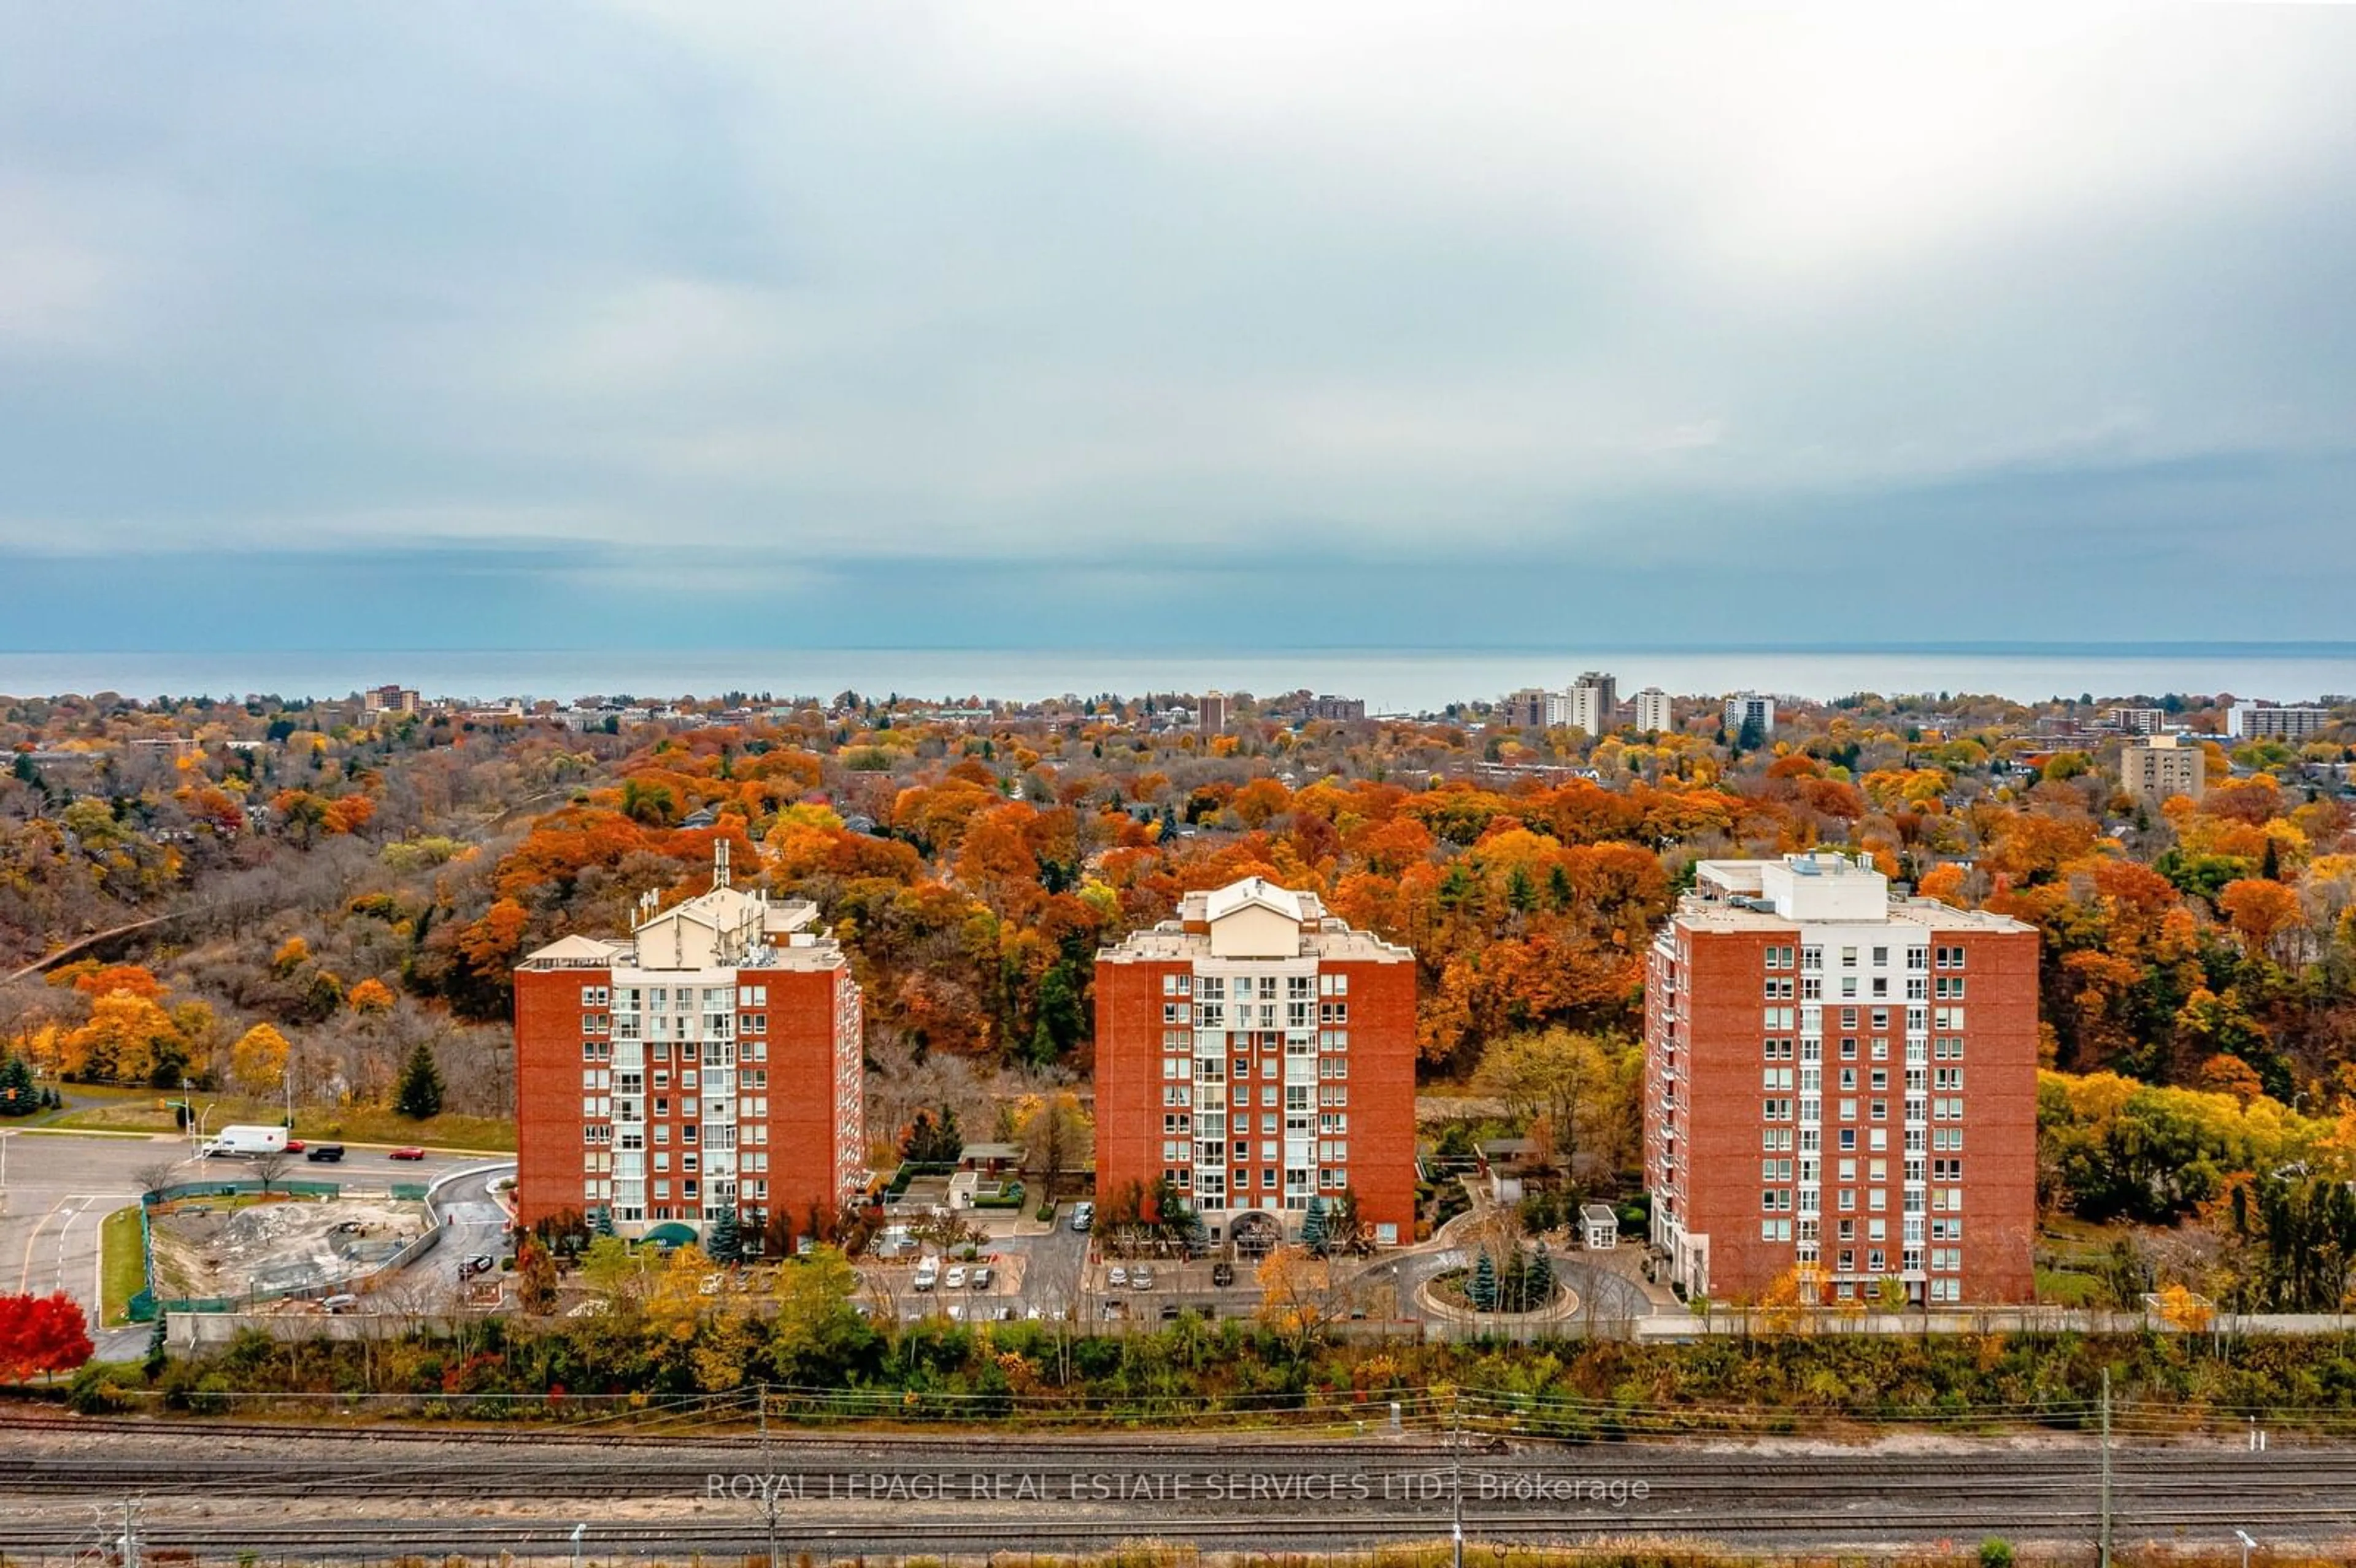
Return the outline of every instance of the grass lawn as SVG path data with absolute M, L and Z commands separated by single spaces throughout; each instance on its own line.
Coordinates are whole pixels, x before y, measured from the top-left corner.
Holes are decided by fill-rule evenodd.
M 294 1136 L 305 1140 L 422 1146 L 512 1152 L 517 1144 L 512 1120 L 446 1114 L 423 1121 L 411 1121 L 385 1108 L 361 1107 L 297 1108 Z M 72 1130 L 166 1133 L 179 1132 L 176 1112 L 154 1091 L 144 1091 L 102 1104 L 81 1106 L 46 1125 Z M 283 1104 L 209 1097 L 200 1093 L 193 1098 L 200 1109 L 211 1107 L 205 1123 L 209 1131 L 234 1124 L 277 1125 L 284 1119 Z
M 2040 1302 L 2073 1308 L 2090 1308 L 2101 1305 L 2108 1293 L 2104 1282 L 2092 1275 L 2038 1268 L 2035 1272 L 2035 1294 Z
M 129 1299 L 145 1286 L 145 1265 L 142 1251 L 139 1205 L 135 1204 L 111 1213 L 102 1224 L 102 1320 L 107 1327 L 127 1322 Z
M 448 1113 L 419 1122 L 402 1116 L 388 1108 L 359 1107 L 331 1107 L 314 1110 L 297 1109 L 294 1136 L 306 1140 L 419 1146 L 477 1150 L 513 1151 L 517 1146 L 514 1122 L 505 1118 L 470 1116 Z
M 176 1112 L 157 1105 L 156 1097 L 151 1093 L 142 1098 L 119 1100 L 102 1104 L 81 1106 L 55 1118 L 47 1125 L 62 1129 L 171 1133 L 178 1130 Z

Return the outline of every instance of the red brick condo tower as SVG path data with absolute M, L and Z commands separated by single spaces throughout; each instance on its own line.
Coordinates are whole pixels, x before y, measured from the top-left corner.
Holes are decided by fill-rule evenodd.
M 1233 1241 L 1248 1250 L 1299 1235 L 1312 1199 L 1352 1195 L 1369 1239 L 1385 1245 L 1413 1239 L 1415 1180 L 1415 973 L 1411 954 L 1327 916 L 1316 896 L 1254 879 L 1184 897 L 1178 917 L 1098 953 L 1096 978 L 1098 1194 L 1100 1204 L 1165 1179 L 1194 1205 L 1215 1242 Z
M 1652 1194 L 1651 1242 L 1671 1281 L 1691 1296 L 1757 1300 L 1788 1273 L 1819 1300 L 1877 1300 L 1898 1281 L 1908 1302 L 1940 1307 L 2032 1298 L 2038 1032 L 2038 939 L 2033 928 L 2003 917 L 1897 895 L 1869 864 L 1822 852 L 1768 861 L 1708 861 L 1650 951 L 1644 1100 L 1646 1184 Z
M 628 938 L 566 937 L 528 956 L 514 976 L 519 1123 L 519 1211 L 524 1224 L 569 1211 L 608 1220 L 620 1236 L 701 1237 L 725 1209 L 735 1208 L 749 1233 L 780 1215 L 798 1236 L 810 1234 L 812 1214 L 830 1221 L 863 1184 L 862 998 L 839 944 L 811 929 L 816 907 L 731 888 L 724 842 L 717 847 L 713 889 L 665 911 L 647 901 Z

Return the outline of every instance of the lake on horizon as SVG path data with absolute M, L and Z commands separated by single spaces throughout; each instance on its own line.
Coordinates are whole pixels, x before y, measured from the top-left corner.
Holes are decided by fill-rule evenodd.
M 2356 691 L 2356 644 L 2193 645 L 2093 645 L 2036 648 L 1925 647 L 1504 650 L 1174 650 L 1166 652 L 958 650 L 626 651 L 622 650 L 174 653 L 0 653 L 0 692 L 25 697 L 112 690 L 133 696 L 269 693 L 336 699 L 387 682 L 417 688 L 429 697 L 568 699 L 620 693 L 663 699 L 732 691 L 828 697 L 848 688 L 872 695 L 1028 699 L 1056 695 L 1220 689 L 1269 693 L 1301 688 L 1365 699 L 1370 711 L 1427 711 L 1530 686 L 1559 688 L 1588 668 L 1616 675 L 1622 698 L 1650 685 L 1681 697 L 1749 689 L 1821 699 L 1858 692 L 1977 692 L 2025 702 L 2087 692 L 2100 698 L 2183 692 L 2291 700 Z

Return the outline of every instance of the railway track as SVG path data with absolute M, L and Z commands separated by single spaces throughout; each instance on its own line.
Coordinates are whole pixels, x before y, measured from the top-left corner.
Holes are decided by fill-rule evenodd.
M 2087 1444 L 1912 1452 L 1632 1444 L 1445 1443 L 1430 1435 L 1336 1438 L 1188 1434 L 1000 1437 L 958 1449 L 937 1435 L 807 1434 L 779 1436 L 364 1427 L 297 1429 L 268 1423 L 0 1420 L 0 1552 L 68 1555 L 91 1540 L 93 1508 L 143 1499 L 146 1544 L 210 1557 L 252 1552 L 295 1562 L 334 1563 L 411 1552 L 561 1555 L 573 1524 L 584 1523 L 598 1553 L 763 1551 L 771 1540 L 762 1488 L 774 1499 L 781 1547 L 884 1555 L 1022 1549 L 1087 1552 L 1146 1539 L 1194 1543 L 1205 1549 L 1344 1550 L 1444 1538 L 1456 1485 L 1468 1527 L 1484 1540 L 1535 1542 L 1647 1537 L 1794 1550 L 1978 1538 L 2083 1541 L 2095 1529 L 2097 1453 Z M 2283 1541 L 2356 1542 L 2356 1446 L 2323 1445 L 2254 1453 L 2214 1442 L 2118 1447 L 2112 1456 L 2114 1513 L 2121 1541 L 2165 1541 L 2250 1529 Z M 1331 1477 L 1323 1492 L 1301 1490 L 1301 1477 Z
M 1445 1538 L 1451 1521 L 1440 1510 L 1188 1519 L 1125 1517 L 1084 1520 L 1051 1513 L 979 1519 L 969 1512 L 819 1522 L 781 1514 L 775 1539 L 787 1549 L 889 1553 L 992 1551 L 1013 1545 L 1039 1551 L 1096 1551 L 1140 1541 L 1190 1542 L 1209 1549 L 1344 1550 Z M 534 1522 L 434 1516 L 305 1524 L 253 1519 L 200 1521 L 145 1516 L 145 1547 L 211 1555 L 247 1552 L 312 1561 L 384 1556 L 405 1552 L 532 1554 L 564 1551 L 573 1524 L 583 1523 L 595 1552 L 758 1551 L 771 1535 L 757 1506 L 740 1505 L 731 1517 L 647 1520 L 580 1512 Z M 2098 1529 L 2095 1509 L 2090 1501 L 2078 1507 L 2003 1507 L 1879 1518 L 1846 1530 L 1785 1510 L 1717 1511 L 1706 1517 L 1685 1511 L 1630 1510 L 1581 1520 L 1553 1512 L 1466 1512 L 1466 1532 L 1480 1541 L 1537 1543 L 1648 1539 L 1795 1547 L 1827 1543 L 1909 1543 L 2001 1533 L 2017 1540 L 2089 1540 Z M 2125 1542 L 2256 1528 L 2278 1538 L 2345 1541 L 2352 1525 L 2347 1509 L 2320 1505 L 2254 1510 L 2240 1505 L 2117 1513 L 2114 1534 Z M 70 1551 L 91 1537 L 87 1520 L 15 1520 L 5 1527 L 9 1549 L 16 1552 Z

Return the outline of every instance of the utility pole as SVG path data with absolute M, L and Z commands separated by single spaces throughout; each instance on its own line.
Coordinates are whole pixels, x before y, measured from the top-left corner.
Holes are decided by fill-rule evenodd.
M 2106 1366 L 2102 1372 L 2101 1393 L 2101 1489 L 2100 1509 L 2099 1568 L 2110 1568 L 2112 1558 L 2112 1474 L 2110 1373 Z
M 140 1568 L 139 1543 L 136 1530 L 136 1502 L 127 1496 L 122 1502 L 122 1531 L 120 1539 L 120 1551 L 122 1568 Z
M 1451 1390 L 1451 1517 L 1452 1568 L 1463 1568 L 1464 1534 L 1463 1531 L 1462 1456 L 1462 1416 L 1458 1391 Z
M 763 1499 L 768 1547 L 769 1568 L 779 1568 L 779 1549 L 777 1529 L 777 1475 L 770 1449 L 767 1413 L 767 1385 L 765 1381 L 758 1385 L 757 1396 L 760 1405 L 759 1427 L 764 1472 L 761 1491 Z

